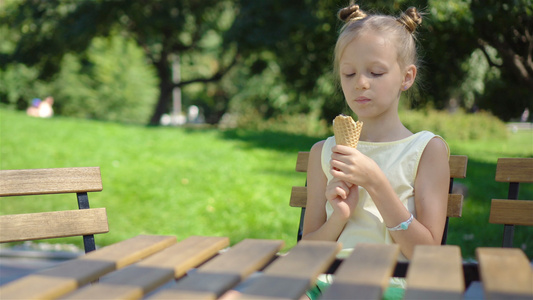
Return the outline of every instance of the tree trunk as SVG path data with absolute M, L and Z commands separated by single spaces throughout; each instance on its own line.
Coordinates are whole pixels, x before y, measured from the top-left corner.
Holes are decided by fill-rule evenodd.
M 155 126 L 160 125 L 160 121 L 163 114 L 167 112 L 170 106 L 171 102 L 171 93 L 173 84 L 172 81 L 171 74 L 168 62 L 168 55 L 165 53 L 161 53 L 161 59 L 155 63 L 155 65 L 158 75 L 159 81 L 160 79 L 159 88 L 160 93 L 159 96 L 158 101 L 153 112 L 150 120 L 149 125 Z

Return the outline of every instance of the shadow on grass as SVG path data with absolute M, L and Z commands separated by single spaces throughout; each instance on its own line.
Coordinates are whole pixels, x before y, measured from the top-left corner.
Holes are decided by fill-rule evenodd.
M 275 150 L 283 152 L 288 152 L 309 151 L 313 145 L 315 143 L 323 139 L 319 137 L 312 137 L 305 135 L 287 133 L 283 132 L 269 131 L 257 131 L 238 129 L 228 130 L 220 131 L 222 138 L 242 141 L 246 143 L 251 147 L 255 147 Z
M 467 174 L 466 179 L 460 179 L 456 181 L 465 185 L 468 191 L 464 201 L 462 217 L 450 220 L 450 224 L 448 240 L 448 244 L 461 246 L 464 259 L 475 259 L 475 249 L 478 247 L 501 247 L 503 235 L 503 225 L 489 223 L 491 199 L 506 199 L 508 191 L 509 183 L 495 182 L 496 163 L 490 163 L 468 159 Z M 522 248 L 531 261 L 533 257 L 533 228 L 525 226 L 515 226 L 514 247 Z M 529 200 L 533 200 L 533 184 L 522 184 L 520 188 L 519 199 Z

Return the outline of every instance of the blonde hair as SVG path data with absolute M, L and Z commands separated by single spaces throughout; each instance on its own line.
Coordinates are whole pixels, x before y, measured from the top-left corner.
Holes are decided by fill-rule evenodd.
M 360 34 L 364 32 L 375 32 L 388 35 L 396 47 L 398 58 L 398 62 L 401 68 L 405 67 L 412 64 L 419 67 L 418 55 L 416 45 L 416 27 L 422 23 L 422 17 L 415 7 L 410 7 L 398 17 L 379 15 L 370 15 L 361 10 L 358 5 L 353 4 L 338 11 L 338 18 L 346 23 L 341 29 L 334 51 L 334 72 L 337 79 L 339 76 L 339 61 L 347 45 Z

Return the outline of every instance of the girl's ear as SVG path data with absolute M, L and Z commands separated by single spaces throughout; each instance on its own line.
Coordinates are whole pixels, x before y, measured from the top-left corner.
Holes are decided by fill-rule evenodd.
M 414 84 L 417 73 L 417 69 L 415 65 L 409 65 L 406 69 L 404 77 L 402 84 L 402 89 L 405 90 L 409 89 L 413 84 Z

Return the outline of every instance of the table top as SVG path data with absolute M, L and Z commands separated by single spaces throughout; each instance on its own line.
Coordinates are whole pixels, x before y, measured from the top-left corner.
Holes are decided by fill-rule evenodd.
M 215 299 L 226 296 L 228 291 L 235 289 L 240 292 L 231 294 L 239 298 L 268 299 L 299 299 L 315 281 L 320 273 L 334 272 L 334 283 L 322 294 L 322 299 L 380 299 L 391 278 L 402 264 L 397 262 L 399 245 L 359 244 L 347 259 L 335 259 L 341 248 L 339 243 L 319 241 L 301 241 L 286 254 L 279 253 L 285 244 L 280 240 L 246 239 L 230 247 L 230 240 L 225 237 L 210 237 L 192 236 L 178 242 L 174 236 L 142 235 L 99 249 L 77 258 L 0 286 L 0 299 L 53 299 L 57 298 L 68 299 Z M 403 266 L 408 268 L 404 274 L 407 286 L 404 299 L 425 299 L 429 298 L 462 299 L 468 284 L 465 265 L 462 260 L 459 246 L 431 246 L 421 245 L 416 247 L 412 260 Z M 478 248 L 475 268 L 479 276 L 482 293 L 486 299 L 533 299 L 533 274 L 530 262 L 522 250 L 514 248 Z

